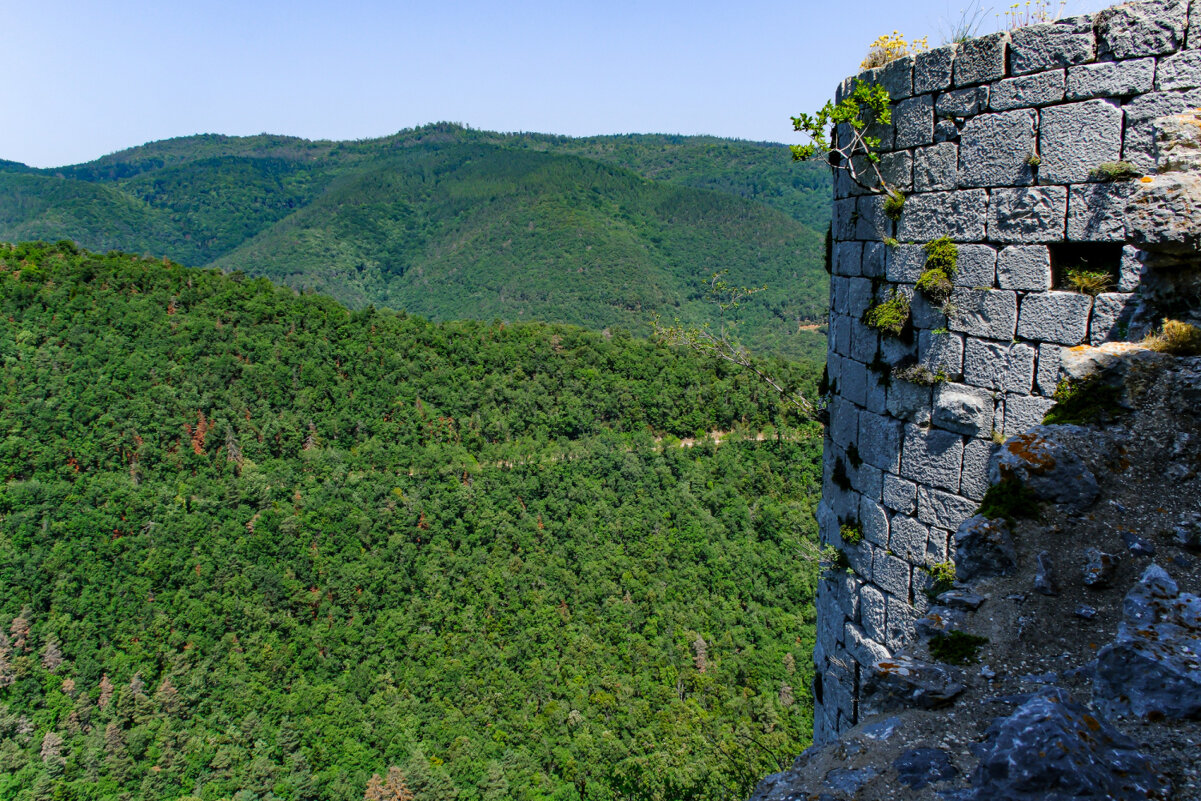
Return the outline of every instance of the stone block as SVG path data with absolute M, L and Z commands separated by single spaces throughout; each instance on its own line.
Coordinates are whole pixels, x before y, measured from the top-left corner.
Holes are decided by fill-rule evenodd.
M 905 56 L 894 60 L 879 68 L 878 83 L 888 91 L 890 97 L 893 101 L 910 97 L 913 93 L 914 56 Z
M 855 234 L 857 213 L 857 200 L 852 198 L 833 201 L 832 210 L 831 230 L 834 241 L 852 240 L 856 238 Z
M 1122 252 L 1118 281 L 1115 288 L 1119 292 L 1133 292 L 1141 283 L 1145 268 L 1146 253 L 1130 245 L 1124 245 Z
M 890 594 L 886 600 L 887 612 L 887 623 L 888 635 L 884 644 L 893 652 L 899 651 L 904 645 L 912 640 L 915 632 L 914 625 L 920 614 L 903 599 L 909 597 Z
M 1181 48 L 1184 42 L 1187 13 L 1187 0 L 1144 0 L 1144 2 L 1128 3 L 1103 10 L 1095 15 L 1098 57 L 1110 56 L 1118 60 L 1170 53 Z
M 894 365 L 916 354 L 916 342 L 907 343 L 898 338 L 890 337 L 882 337 L 881 342 L 880 353 L 883 361 L 888 365 Z
M 884 204 L 885 198 L 881 195 L 869 195 L 858 198 L 857 207 L 858 214 L 856 226 L 856 239 L 879 241 L 893 235 L 893 221 L 884 213 Z
M 877 662 L 890 658 L 891 654 L 882 643 L 874 641 L 857 625 L 846 622 L 844 636 L 848 653 L 862 666 L 869 667 Z
M 960 436 L 951 432 L 937 429 L 923 429 L 915 425 L 909 424 L 904 427 L 904 440 L 899 475 L 920 484 L 930 485 L 954 492 L 959 490 L 959 478 L 964 447 L 963 440 Z
M 951 330 L 989 339 L 1012 340 L 1017 324 L 1017 300 L 1015 292 L 1003 290 L 978 290 L 958 288 L 953 291 L 951 301 L 955 311 L 950 320 Z
M 868 242 L 863 245 L 861 268 L 863 276 L 871 278 L 885 276 L 885 269 L 887 250 L 887 246 L 880 242 Z
M 838 275 L 833 275 L 830 280 L 830 299 L 831 309 L 835 314 L 844 315 L 848 314 L 849 288 L 849 279 Z
M 882 487 L 883 471 L 863 463 L 853 470 L 851 478 L 852 488 L 864 498 L 878 502 L 882 496 Z
M 912 195 L 907 199 L 898 225 L 897 238 L 903 241 L 925 242 L 945 235 L 956 241 L 978 241 L 985 238 L 985 221 L 989 204 L 988 193 L 982 189 L 971 189 L 945 192 L 933 192 Z
M 972 500 L 931 488 L 918 487 L 918 517 L 923 523 L 945 530 L 955 530 L 965 520 L 974 514 L 978 504 Z M 945 537 L 942 544 L 945 549 Z
M 835 352 L 842 356 L 849 356 L 851 349 L 851 328 L 852 322 L 850 318 L 845 316 L 838 316 L 833 323 L 831 327 L 831 346 Z
M 958 246 L 957 269 L 954 276 L 954 283 L 960 286 L 975 288 L 992 288 L 996 279 L 997 252 L 992 246 L 964 244 Z
M 935 374 L 942 373 L 951 378 L 956 378 L 964 372 L 964 338 L 961 334 L 945 333 L 934 333 L 928 330 L 920 330 L 918 337 L 918 362 Z
M 887 404 L 886 409 L 889 414 L 899 419 L 921 424 L 929 422 L 931 415 L 931 388 L 917 385 L 898 379 L 893 378 L 887 392 Z
M 882 547 L 887 547 L 888 542 L 889 526 L 888 518 L 882 506 L 878 503 L 867 498 L 862 498 L 860 504 L 859 522 L 865 539 L 869 542 Z
M 884 414 L 886 410 L 886 387 L 877 371 L 868 367 L 867 378 L 867 387 L 864 405 L 867 411 L 878 414 Z
M 914 190 L 918 192 L 945 191 L 957 188 L 958 172 L 958 146 L 951 142 L 944 142 L 927 147 L 916 149 L 913 154 L 913 180 Z
M 933 141 L 933 95 L 921 95 L 899 102 L 893 112 L 893 121 L 896 131 L 895 145 L 898 149 L 914 147 L 929 144 Z
M 907 151 L 897 151 L 883 154 L 880 160 L 880 170 L 885 183 L 890 186 L 907 193 L 912 191 L 913 183 L 913 156 Z
M 1050 242 L 1063 240 L 1066 220 L 1067 192 L 1066 187 L 1031 187 L 1027 188 L 1000 188 L 992 191 L 988 208 L 988 239 L 997 242 Z
M 1049 397 L 1054 395 L 1060 379 L 1061 361 L 1060 346 L 1046 343 L 1039 345 L 1035 387 L 1039 394 Z
M 888 280 L 892 282 L 912 284 L 916 282 L 924 270 L 927 256 L 922 245 L 912 244 L 901 244 L 888 249 L 886 261 L 886 275 Z
M 924 557 L 929 528 L 913 518 L 900 515 L 894 515 L 891 522 L 891 532 L 890 541 L 888 546 L 892 553 L 910 563 L 922 564 Z M 919 498 L 923 488 L 918 489 Z
M 965 446 L 961 479 L 960 494 L 965 497 L 978 501 L 982 499 L 989 486 L 988 475 L 988 464 L 993 450 L 997 447 L 990 440 L 980 439 L 971 439 Z
M 959 138 L 959 129 L 957 124 L 954 120 L 946 119 L 940 119 L 935 121 L 934 139 L 935 143 L 952 142 L 958 142 Z
M 834 244 L 832 258 L 832 272 L 834 276 L 857 276 L 861 274 L 862 243 L 855 241 L 845 241 Z M 846 313 L 844 310 L 839 313 Z
M 916 55 L 913 80 L 913 88 L 915 94 L 938 91 L 949 87 L 951 83 L 953 54 L 957 45 L 952 44 L 924 52 Z
M 1036 350 L 1025 343 L 1002 343 L 971 338 L 966 341 L 964 361 L 964 382 L 977 387 L 1028 394 L 1032 388 Z
M 1010 59 L 1013 74 L 1017 75 L 1054 69 L 1092 61 L 1095 56 L 1095 40 L 1091 18 L 1083 17 L 1020 28 L 1011 32 Z
M 982 86 L 950 91 L 938 95 L 934 105 L 936 115 L 940 120 L 949 117 L 962 118 L 974 116 L 988 108 L 989 94 L 989 87 Z
M 914 294 L 911 298 L 911 316 L 914 327 L 920 329 L 939 329 L 946 328 L 948 324 L 946 315 L 940 307 L 933 304 L 921 294 Z
M 1033 181 L 1033 171 L 1027 160 L 1036 149 L 1036 113 L 1028 108 L 1014 111 L 981 114 L 968 121 L 960 131 L 959 158 L 959 186 L 969 187 L 1030 185 Z
M 829 435 L 834 443 L 845 449 L 850 446 L 856 444 L 858 437 L 859 409 L 853 403 L 836 396 L 831 402 L 831 420 L 829 430 Z
M 1018 336 L 1025 339 L 1069 345 L 1077 345 L 1084 341 L 1088 333 L 1088 319 L 1093 299 L 1087 295 L 1072 292 L 1052 291 L 1051 292 L 1026 295 L 1022 300 L 1017 330 Z
M 1010 395 L 1005 397 L 1004 406 L 1003 421 L 1000 428 L 1004 436 L 1009 437 L 1023 432 L 1041 423 L 1046 414 L 1055 403 L 1048 397 Z
M 851 568 L 857 576 L 868 577 L 872 575 L 872 553 L 871 546 L 861 541 L 859 545 L 852 546 L 848 545 L 842 549 L 847 558 Z
M 1095 298 L 1090 325 L 1089 342 L 1095 346 L 1107 341 L 1118 341 L 1127 339 L 1130 322 L 1136 310 L 1136 295 L 1124 293 L 1102 293 Z
M 860 621 L 864 631 L 870 639 L 881 642 L 885 639 L 886 611 L 885 595 L 875 587 L 869 584 L 864 584 L 859 590 L 859 603 Z
M 859 414 L 859 429 L 858 448 L 860 457 L 864 462 L 887 472 L 897 473 L 900 463 L 900 451 L 902 431 L 901 422 L 884 416 L 864 411 Z
M 888 594 L 908 597 L 910 574 L 910 567 L 906 562 L 880 548 L 873 548 L 872 573 L 872 582 Z
M 949 552 L 948 543 L 950 533 L 942 529 L 932 527 L 927 543 L 926 563 L 937 563 L 947 561 Z M 921 615 L 925 615 L 929 611 L 930 603 L 924 591 L 914 594 L 914 605 Z M 924 571 L 914 573 L 914 581 L 920 575 L 924 576 L 929 579 L 928 575 Z
M 882 486 L 884 506 L 904 515 L 914 513 L 916 509 L 916 501 L 917 485 L 911 482 L 888 473 L 884 473 Z
M 1186 90 L 1148 93 L 1135 98 L 1123 107 L 1126 117 L 1126 126 L 1122 159 L 1129 162 L 1145 173 L 1154 172 L 1156 165 L 1156 153 L 1153 121 L 1161 117 L 1182 113 L 1187 110 L 1201 106 L 1201 89 Z
M 1051 289 L 1052 275 L 1049 249 L 1043 245 L 1014 245 L 1003 248 L 998 256 L 997 269 L 997 285 L 1004 289 L 1032 291 L 1045 291 Z
M 1120 161 L 1122 149 L 1123 111 L 1114 101 L 1097 99 L 1045 109 L 1041 112 L 1039 182 L 1043 184 L 1084 183 L 1101 163 Z
M 993 394 L 987 390 L 959 383 L 947 382 L 934 386 L 932 422 L 935 426 L 964 435 L 986 437 L 990 436 L 996 411 Z
M 1071 67 L 1067 72 L 1066 99 L 1073 100 L 1104 97 L 1123 97 L 1150 91 L 1155 79 L 1156 66 L 1154 57 L 1128 61 L 1102 62 Z
M 1128 200 L 1135 192 L 1137 184 L 1131 181 L 1124 182 L 1074 185 L 1069 188 L 1067 227 L 1067 239 L 1075 241 L 1122 241 L 1125 237 L 1125 211 Z
M 865 405 L 867 388 L 867 369 L 865 365 L 853 360 L 846 360 L 842 363 L 839 390 L 843 398 L 861 407 Z
M 996 81 L 1005 77 L 1007 50 L 1009 42 L 1009 33 L 1001 32 L 971 39 L 958 45 L 953 63 L 953 83 L 957 87 Z
M 857 361 L 866 364 L 873 361 L 878 350 L 880 338 L 876 331 L 863 323 L 857 318 L 851 318 L 851 346 L 849 356 Z
M 989 99 L 990 108 L 995 111 L 1004 111 L 1014 109 L 1036 107 L 1061 102 L 1065 97 L 1066 75 L 1063 68 L 1004 80 L 992 86 Z
M 836 607 L 839 613 L 838 617 L 854 620 L 858 618 L 858 612 L 859 590 L 863 583 L 856 577 L 841 573 L 825 583 L 829 592 L 828 603 Z
M 1201 48 L 1201 4 L 1196 0 L 1191 0 L 1189 13 L 1187 38 L 1185 47 L 1189 49 L 1194 49 Z
M 872 280 L 865 278 L 848 278 L 847 283 L 847 309 L 846 313 L 853 317 L 861 317 L 873 303 L 873 289 Z
M 1201 50 L 1188 50 L 1166 58 L 1160 59 L 1156 70 L 1155 85 L 1156 90 L 1171 90 L 1186 89 L 1201 86 Z

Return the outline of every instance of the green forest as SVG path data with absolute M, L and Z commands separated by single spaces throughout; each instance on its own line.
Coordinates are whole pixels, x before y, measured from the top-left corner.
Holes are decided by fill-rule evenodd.
M 723 362 L 656 345 L 615 324 L 602 331 L 539 322 L 435 322 L 373 304 L 367 291 L 385 272 L 364 271 L 355 308 L 229 269 L 190 269 L 160 257 L 91 253 L 64 242 L 0 245 L 0 356 L 4 364 L 0 432 L 0 799 L 312 801 L 384 798 L 374 777 L 399 771 L 420 800 L 743 799 L 760 776 L 785 767 L 810 741 L 814 506 L 820 481 L 820 427 L 791 416 L 768 387 Z M 572 170 L 590 170 L 598 185 L 633 186 L 632 174 L 576 156 L 530 152 L 505 176 L 474 145 L 452 142 L 442 152 L 411 148 L 383 172 L 339 178 L 325 188 L 294 161 L 228 161 L 223 186 L 279 185 L 262 207 L 262 220 L 282 220 L 317 195 L 343 199 L 324 230 L 303 218 L 286 228 L 293 241 L 351 224 L 392 248 L 397 235 L 349 199 L 407 187 L 406 159 L 476 178 L 450 183 L 438 198 L 395 209 L 394 225 L 423 227 L 437 203 L 449 238 L 500 237 L 501 223 L 479 223 L 529 174 L 552 187 Z M 114 183 L 34 175 L 9 165 L 5 195 L 25 179 L 56 180 L 66 194 L 45 206 L 65 215 L 76 190 L 81 218 L 144 179 L 139 197 L 172 196 L 168 157 L 159 172 L 139 172 L 110 160 Z M 212 222 L 198 248 L 267 235 L 258 223 L 217 213 L 225 191 L 195 192 L 190 211 L 139 199 L 136 214 Z M 666 253 L 686 236 L 651 224 L 735 202 L 665 186 L 628 205 L 631 224 L 658 231 Z M 584 189 L 551 209 L 533 202 L 528 219 L 571 213 L 621 242 L 588 211 L 615 202 Z M 764 365 L 790 388 L 815 397 L 814 366 L 773 358 Z M 130 226 L 134 249 L 163 252 L 153 239 L 182 229 Z M 789 236 L 767 230 L 764 252 Z M 34 191 L 1 207 L 39 202 Z
M 651 315 L 695 324 L 716 323 L 716 312 L 706 295 L 707 279 L 723 269 L 740 285 L 768 287 L 744 313 L 739 336 L 756 352 L 820 359 L 827 280 L 822 264 L 822 237 L 829 223 L 829 173 L 821 164 L 792 165 L 786 146 L 704 137 L 641 135 L 574 138 L 535 134 L 496 134 L 442 122 L 379 139 L 350 142 L 313 141 L 277 136 L 234 137 L 202 135 L 150 143 L 79 165 L 40 170 L 0 161 L 0 239 L 69 239 L 94 250 L 116 249 L 270 278 L 298 289 L 326 292 L 352 308 L 388 307 L 439 321 L 462 319 L 538 320 L 646 334 Z

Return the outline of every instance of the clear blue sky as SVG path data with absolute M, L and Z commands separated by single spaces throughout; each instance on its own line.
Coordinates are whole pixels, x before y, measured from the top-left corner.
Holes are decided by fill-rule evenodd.
M 647 0 L 490 0 L 325 2 L 262 0 L 183 2 L 172 0 L 8 0 L 0 5 L 0 157 L 43 167 L 75 163 L 147 141 L 202 132 L 249 134 L 265 132 L 334 139 L 368 138 L 443 119 L 483 129 L 536 131 L 576 135 L 635 132 L 693 133 L 792 142 L 789 115 L 818 107 L 841 78 L 856 71 L 871 39 L 894 30 L 938 44 L 947 20 L 958 19 L 961 0 L 818 2 L 774 0 Z M 1103 8 L 1104 2 L 1072 0 L 1068 13 Z M 994 11 L 985 20 L 986 32 L 998 26 Z

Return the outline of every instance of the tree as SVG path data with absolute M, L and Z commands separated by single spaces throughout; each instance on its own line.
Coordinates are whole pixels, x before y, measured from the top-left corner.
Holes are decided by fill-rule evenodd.
M 891 124 L 890 96 L 885 88 L 878 85 L 870 85 L 857 78 L 852 92 L 836 104 L 830 100 L 815 114 L 802 113 L 792 118 L 794 130 L 806 134 L 812 140 L 807 144 L 790 146 L 794 160 L 803 161 L 818 156 L 828 156 L 832 168 L 844 170 L 857 185 L 874 193 L 885 193 L 892 197 L 900 196 L 899 191 L 887 184 L 881 171 L 879 150 L 882 143 L 880 137 L 871 135 L 873 125 L 886 126 Z

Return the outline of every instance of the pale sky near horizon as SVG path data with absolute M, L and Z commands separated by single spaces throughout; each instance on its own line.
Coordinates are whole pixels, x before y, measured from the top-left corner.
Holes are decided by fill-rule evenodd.
M 818 108 L 844 76 L 855 72 L 873 38 L 897 30 L 909 38 L 927 36 L 934 47 L 965 4 L 957 0 L 824 2 L 637 0 L 455 0 L 443 2 L 220 0 L 198 3 L 133 0 L 7 0 L 0 4 L 0 158 L 42 167 L 82 162 L 149 141 L 198 133 L 245 135 L 266 132 L 316 139 L 364 139 L 436 121 L 456 121 L 479 129 L 583 135 L 617 133 L 682 133 L 794 142 L 789 115 Z M 981 34 L 1003 27 L 1003 3 L 985 14 Z M 1069 0 L 1066 13 L 1084 13 L 1108 5 L 1102 0 Z

